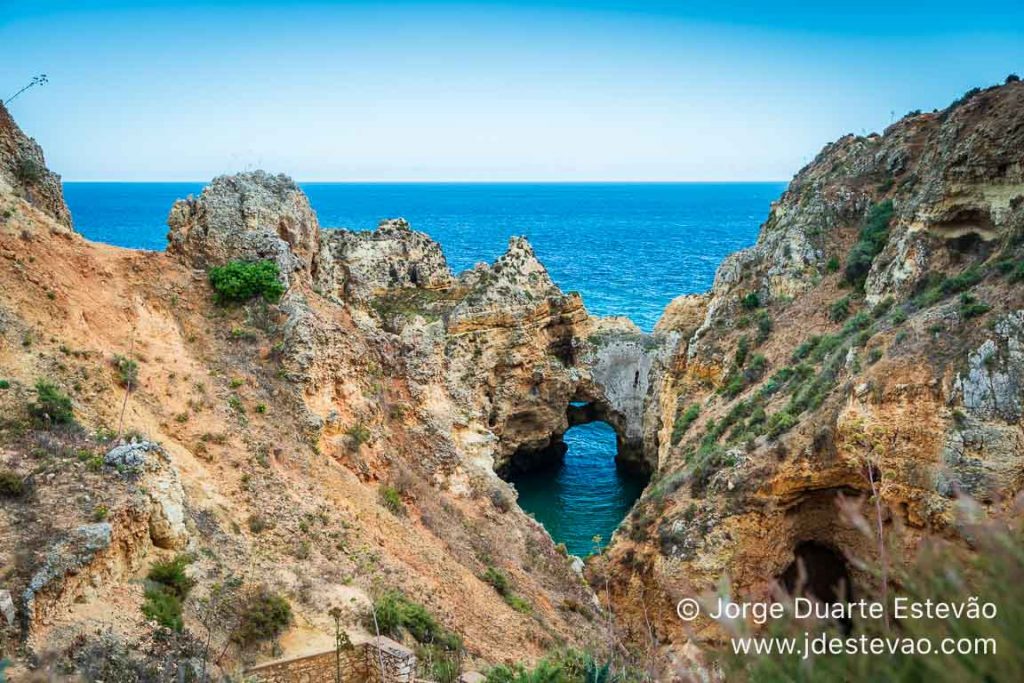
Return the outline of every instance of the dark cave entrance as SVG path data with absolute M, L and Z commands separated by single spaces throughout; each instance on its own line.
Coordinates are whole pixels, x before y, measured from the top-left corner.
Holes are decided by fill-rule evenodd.
M 854 601 L 853 586 L 846 558 L 840 551 L 829 545 L 815 541 L 805 541 L 797 544 L 794 550 L 794 559 L 778 579 L 789 595 L 796 597 L 808 597 L 826 604 Z M 852 620 L 842 619 L 838 623 L 845 634 L 852 630 Z

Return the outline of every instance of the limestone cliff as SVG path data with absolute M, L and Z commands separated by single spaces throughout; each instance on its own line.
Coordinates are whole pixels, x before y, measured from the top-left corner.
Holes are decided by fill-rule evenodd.
M 60 176 L 47 169 L 42 150 L 37 143 L 22 132 L 4 105 L 0 102 L 0 185 L 7 192 L 15 193 L 66 227 L 71 228 L 71 216 L 64 200 Z
M 398 218 L 367 232 L 322 229 L 301 188 L 285 176 L 257 172 L 217 178 L 197 197 L 180 200 L 170 209 L 167 253 L 138 252 L 90 243 L 72 231 L 54 174 L 17 172 L 25 157 L 42 164 L 41 152 L 0 111 L 0 496 L 0 543 L 19 552 L 0 559 L 0 589 L 18 598 L 0 641 L 19 643 L 18 667 L 54 659 L 64 669 L 81 665 L 91 633 L 110 632 L 160 667 L 210 657 L 196 643 L 207 637 L 225 652 L 209 664 L 228 674 L 275 651 L 297 654 L 333 647 L 336 615 L 353 638 L 368 638 L 370 605 L 399 591 L 431 615 L 430 633 L 396 630 L 426 650 L 460 639 L 468 661 L 535 660 L 552 647 L 612 640 L 617 651 L 639 652 L 663 680 L 673 680 L 720 631 L 706 620 L 686 630 L 675 614 L 675 600 L 707 592 L 728 576 L 737 595 L 763 596 L 792 570 L 802 547 L 822 547 L 858 587 L 870 585 L 878 547 L 838 512 L 836 499 L 874 496 L 888 540 L 909 552 L 931 534 L 957 539 L 956 495 L 969 494 L 988 517 L 1010 513 L 1024 477 L 1024 84 L 1016 82 L 970 94 L 942 112 L 909 115 L 879 135 L 842 138 L 800 172 L 770 212 L 755 246 L 725 259 L 708 294 L 683 296 L 669 304 L 652 335 L 624 320 L 592 318 L 578 295 L 558 289 L 526 240 L 515 237 L 497 261 L 453 275 L 436 243 Z M 504 476 L 563 455 L 562 435 L 572 424 L 606 420 L 617 432 L 620 461 L 652 474 L 652 482 L 605 552 L 587 563 L 590 586 L 539 525 L 522 513 Z M 279 634 L 243 646 L 216 609 L 225 589 L 284 597 L 295 617 Z M 187 550 L 189 590 L 179 634 L 168 641 L 142 613 L 148 569 Z M 226 306 L 213 303 L 207 269 L 230 262 L 269 261 L 278 265 L 284 296 Z
M 878 497 L 886 540 L 910 552 L 928 535 L 957 536 L 957 495 L 971 495 L 989 517 L 1009 513 L 1024 481 L 1024 434 L 1021 419 L 1020 321 L 1024 299 L 1024 84 L 1012 81 L 1003 86 L 972 92 L 944 111 L 910 114 L 879 135 L 847 136 L 826 147 L 792 182 L 771 211 L 755 246 L 726 258 L 705 301 L 673 301 L 658 330 L 680 329 L 685 338 L 666 367 L 662 403 L 651 406 L 667 437 L 659 445 L 660 471 L 594 572 L 612 578 L 613 602 L 626 630 L 643 642 L 653 621 L 663 661 L 680 661 L 692 653 L 686 644 L 716 639 L 721 633 L 709 619 L 686 627 L 672 612 L 679 597 L 706 594 L 728 576 L 735 596 L 765 596 L 810 543 L 830 549 L 856 586 L 870 586 L 876 578 L 862 567 L 879 564 L 878 545 L 860 533 L 837 509 L 838 497 Z
M 574 321 L 587 317 L 578 297 L 558 293 L 524 241 L 515 240 L 504 258 L 455 280 L 435 243 L 396 220 L 369 234 L 322 231 L 305 195 L 286 177 L 257 172 L 217 178 L 197 197 L 179 201 L 170 209 L 168 253 L 138 252 L 88 242 L 59 223 L 20 188 L 0 187 L 0 409 L 0 544 L 21 550 L 0 556 L 0 590 L 13 597 L 13 622 L 2 624 L 5 654 L 17 653 L 14 675 L 37 663 L 72 669 L 107 646 L 93 639 L 98 629 L 119 645 L 103 657 L 141 657 L 145 666 L 167 667 L 203 660 L 200 639 L 210 637 L 219 654 L 205 664 L 226 673 L 275 654 L 296 655 L 334 647 L 334 606 L 353 639 L 370 637 L 370 604 L 398 590 L 436 620 L 419 647 L 460 641 L 467 668 L 512 659 L 534 659 L 560 644 L 583 645 L 598 638 L 600 609 L 590 588 L 541 527 L 515 506 L 513 491 L 495 472 L 510 453 L 563 432 L 575 373 L 568 362 Z M 206 270 L 229 261 L 276 262 L 287 290 L 279 301 L 215 305 Z M 144 609 L 150 568 L 187 552 L 189 588 L 180 635 L 160 637 Z M 225 593 L 240 610 L 252 596 L 280 595 L 294 616 L 278 637 L 241 645 L 223 614 Z

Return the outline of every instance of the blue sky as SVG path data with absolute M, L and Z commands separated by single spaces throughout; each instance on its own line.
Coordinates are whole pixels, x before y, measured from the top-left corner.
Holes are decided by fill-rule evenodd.
M 438 3 L 322 2 L 61 2 L 0 0 L 0 97 L 7 97 L 36 73 L 48 73 L 50 83 L 19 98 L 10 107 L 22 127 L 44 145 L 50 165 L 69 180 L 205 180 L 217 174 L 262 166 L 304 180 L 786 180 L 827 142 L 845 133 L 879 131 L 907 110 L 943 107 L 970 87 L 994 84 L 1012 72 L 1024 73 L 1024 2 L 991 0 L 981 3 L 799 2 L 529 2 Z

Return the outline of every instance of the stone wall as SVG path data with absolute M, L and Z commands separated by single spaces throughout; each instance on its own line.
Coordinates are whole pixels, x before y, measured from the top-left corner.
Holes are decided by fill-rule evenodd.
M 334 650 L 301 657 L 276 661 L 254 667 L 246 671 L 246 679 L 263 683 L 335 683 L 339 667 L 341 672 L 341 680 L 345 683 L 408 683 L 414 680 L 416 668 L 416 656 L 411 650 L 388 638 L 381 636 L 367 641 L 341 653 L 340 667 Z

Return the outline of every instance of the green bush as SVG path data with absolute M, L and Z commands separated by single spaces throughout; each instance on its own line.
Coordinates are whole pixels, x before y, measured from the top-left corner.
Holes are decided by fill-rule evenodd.
M 773 322 L 769 313 L 765 310 L 759 310 L 756 315 L 756 323 L 758 329 L 755 342 L 759 345 L 765 342 L 768 338 L 773 328 Z
M 171 630 L 178 632 L 183 631 L 182 606 L 181 600 L 156 585 L 145 589 L 144 600 L 141 610 L 146 617 Z
M 980 301 L 975 297 L 966 293 L 960 294 L 960 304 L 959 309 L 960 315 L 966 319 L 977 317 L 990 311 L 992 307 L 986 303 Z
M 528 601 L 521 597 L 514 594 L 503 596 L 506 603 L 514 610 L 523 614 L 529 614 L 533 611 L 532 606 Z
M 940 285 L 942 292 L 947 295 L 966 291 L 981 281 L 984 276 L 977 267 L 973 266 L 962 273 L 951 278 L 944 279 Z
M 849 296 L 844 296 L 844 297 L 834 302 L 829 306 L 828 315 L 830 320 L 834 322 L 840 322 L 846 319 L 850 313 L 850 305 L 851 301 Z
M 719 391 L 729 398 L 734 398 L 740 394 L 745 389 L 745 383 L 743 374 L 734 369 L 726 378 L 723 385 Z
M 485 683 L 626 683 L 652 680 L 649 672 L 637 669 L 625 663 L 616 663 L 600 659 L 591 652 L 568 649 L 554 652 L 549 654 L 531 668 L 519 663 L 497 665 L 485 671 Z
M 736 366 L 741 368 L 745 364 L 749 351 L 749 341 L 746 335 L 744 335 L 739 338 L 734 358 L 734 362 Z
M 276 302 L 286 290 L 279 279 L 280 272 L 276 263 L 266 260 L 253 262 L 233 261 L 221 266 L 211 268 L 209 272 L 209 280 L 214 291 L 215 300 L 222 304 L 248 301 L 258 296 L 270 302 Z
M 767 429 L 768 433 L 771 438 L 776 438 L 790 429 L 797 424 L 797 418 L 787 411 L 784 410 L 772 415 L 767 424 Z
M 883 249 L 888 239 L 889 226 L 893 213 L 893 204 L 891 200 L 886 200 L 872 206 L 868 211 L 863 222 L 856 242 L 848 255 L 844 275 L 844 280 L 858 290 L 862 290 L 865 281 L 874 259 Z
M 0 379 L 0 390 L 4 390 L 9 389 L 11 385 L 9 380 L 4 379 Z
M 138 374 L 138 362 L 120 355 L 115 355 L 113 359 L 113 364 L 117 372 L 119 381 L 122 386 L 128 388 L 137 386 Z
M 672 439 L 672 444 L 677 444 L 685 434 L 691 425 L 700 416 L 700 405 L 696 403 L 692 403 L 686 409 L 676 420 L 673 426 Z
M 412 601 L 397 591 L 388 591 L 374 600 L 373 611 L 376 616 L 376 625 L 372 615 L 368 615 L 365 626 L 372 632 L 376 626 L 381 633 L 400 639 L 402 630 L 406 630 L 420 643 L 435 643 L 452 650 L 461 648 L 461 640 L 457 635 L 441 626 L 425 607 Z
M 394 514 L 399 515 L 404 515 L 406 510 L 400 494 L 395 488 L 383 485 L 379 489 L 379 500 L 382 505 Z
M 895 303 L 895 299 L 890 296 L 881 301 L 872 308 L 871 313 L 872 318 L 879 319 L 886 315 Z
M 1009 261 L 1001 263 L 1000 266 L 1001 272 L 1005 275 L 1009 277 L 1010 281 L 1015 283 L 1024 281 L 1024 259 L 1017 261 Z
M 44 179 L 47 171 L 46 167 L 41 163 L 34 159 L 26 157 L 21 157 L 16 161 L 14 169 L 14 174 L 17 180 L 23 184 L 36 184 Z
M 21 477 L 11 470 L 0 470 L 0 497 L 13 498 L 19 497 L 25 493 L 25 484 Z
M 241 646 L 251 645 L 264 640 L 275 638 L 292 622 L 292 609 L 287 599 L 261 586 L 248 595 L 243 604 L 239 613 L 239 622 L 232 639 Z
M 861 311 L 846 321 L 843 327 L 842 332 L 843 335 L 848 335 L 856 331 L 863 330 L 870 326 L 872 322 L 871 317 L 867 312 Z
M 838 256 L 832 255 L 828 260 L 826 264 L 826 271 L 829 273 L 833 273 L 838 271 L 840 267 L 840 262 Z
M 144 596 L 142 612 L 148 618 L 171 630 L 180 632 L 183 628 L 182 612 L 183 604 L 195 582 L 185 575 L 185 568 L 191 560 L 187 555 L 180 555 L 173 559 L 154 563 L 147 575 L 148 584 Z
M 818 337 L 814 346 L 810 351 L 808 355 L 809 360 L 815 363 L 819 362 L 843 343 L 843 336 L 827 334 Z
M 481 580 L 491 585 L 501 596 L 507 596 L 511 594 L 511 586 L 507 577 L 501 570 L 493 566 L 488 566 L 484 574 L 480 576 Z
M 346 435 L 349 439 L 350 444 L 353 450 L 358 450 L 361 446 L 369 441 L 371 437 L 371 433 L 369 429 L 363 422 L 359 421 L 348 427 L 345 432 Z
M 760 298 L 758 292 L 750 292 L 741 298 L 741 305 L 746 309 L 751 310 L 759 308 L 761 304 Z
M 41 379 L 36 382 L 35 387 L 37 396 L 35 402 L 29 404 L 28 409 L 29 413 L 39 425 L 46 426 L 53 424 L 65 424 L 73 422 L 73 408 L 71 398 L 60 391 L 56 385 L 46 380 Z
M 154 562 L 147 576 L 149 580 L 159 584 L 166 590 L 180 599 L 185 599 L 194 585 L 194 580 L 186 576 L 185 569 L 191 561 L 188 555 L 180 555 L 171 560 Z

